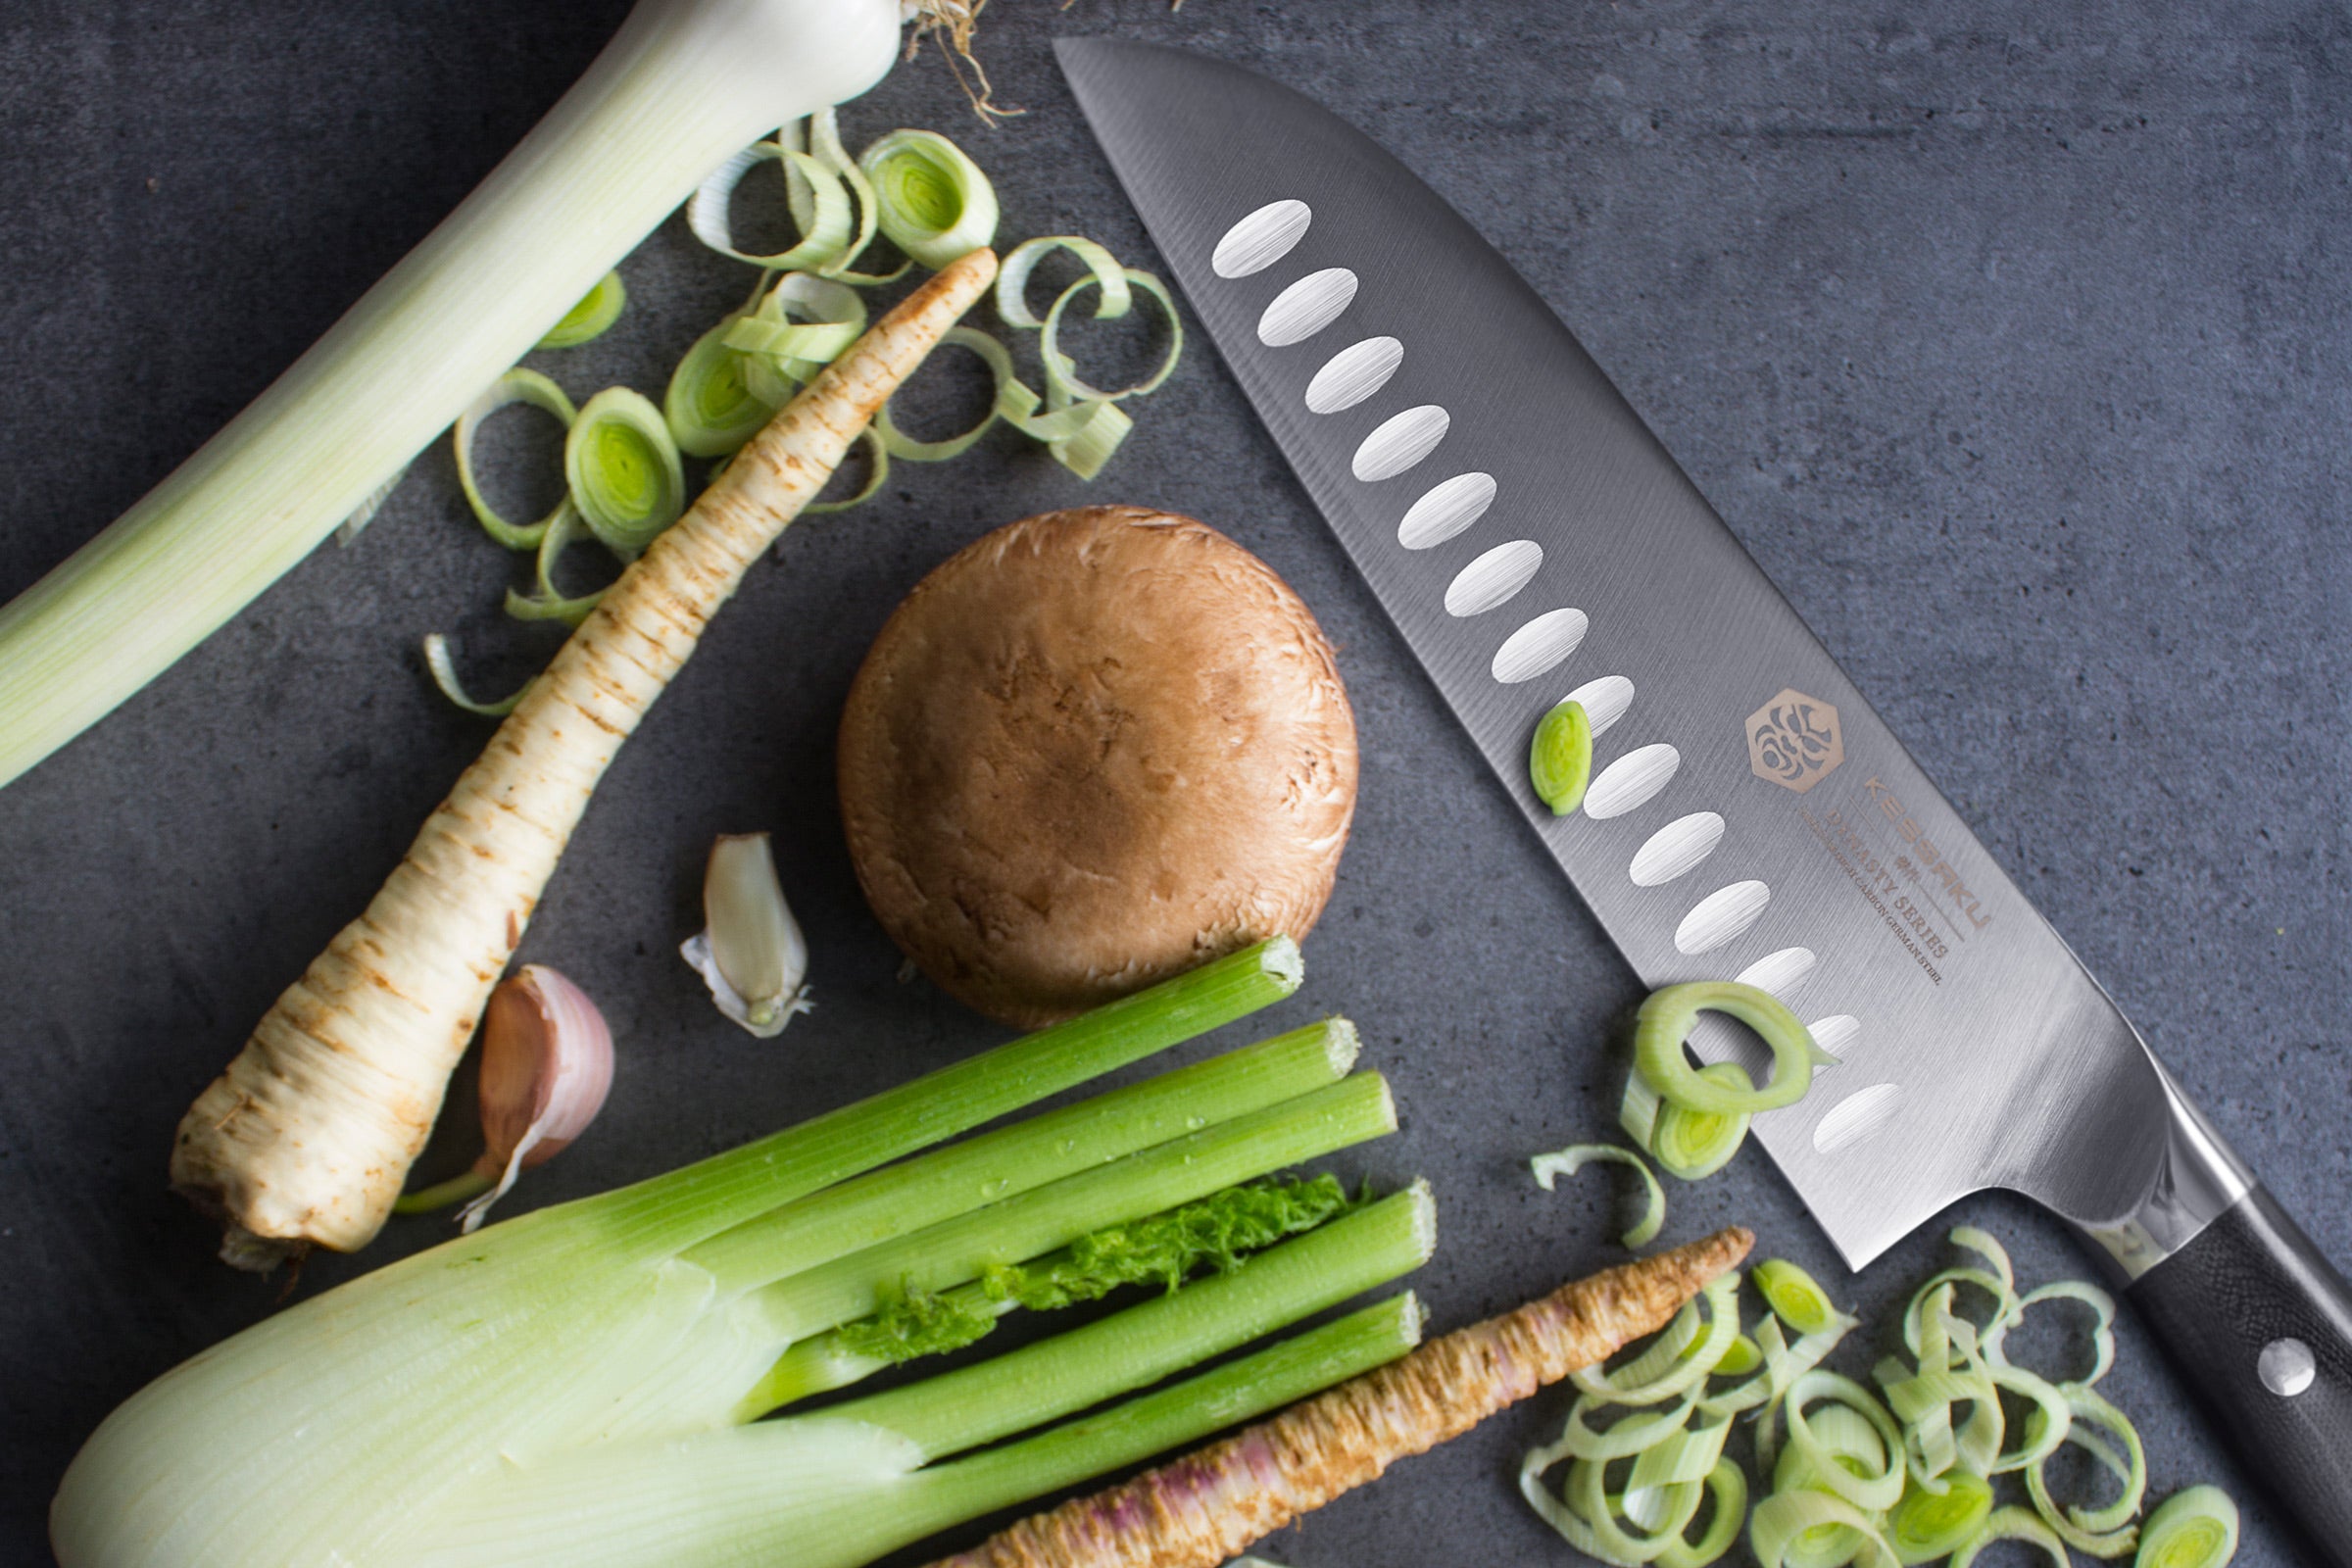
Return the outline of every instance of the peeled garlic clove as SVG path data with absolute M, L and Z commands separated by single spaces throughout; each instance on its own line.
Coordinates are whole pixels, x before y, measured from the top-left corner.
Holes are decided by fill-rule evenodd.
M 480 1073 L 480 1108 L 486 1148 L 475 1169 L 484 1178 L 495 1175 L 497 1184 L 459 1212 L 467 1233 L 478 1227 L 490 1206 L 512 1187 L 521 1171 L 545 1162 L 584 1131 L 600 1110 L 610 1089 L 613 1067 L 612 1035 L 599 1009 L 579 987 L 552 968 L 528 964 L 493 991 L 483 1021 Z
M 682 946 L 681 955 L 704 977 L 720 1011 L 757 1037 L 771 1038 L 780 1033 L 794 1013 L 810 1009 L 805 982 L 808 960 L 806 942 L 781 891 L 767 833 L 718 836 L 711 851 L 703 887 L 707 928 Z

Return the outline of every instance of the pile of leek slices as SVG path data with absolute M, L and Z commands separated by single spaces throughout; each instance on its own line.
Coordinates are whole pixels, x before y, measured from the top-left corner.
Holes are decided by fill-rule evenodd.
M 834 111 L 825 110 L 740 153 L 706 179 L 687 205 L 688 227 L 706 246 L 760 270 L 746 302 L 702 335 L 675 367 L 661 405 L 626 387 L 606 388 L 578 407 L 550 376 L 518 366 L 501 377 L 458 420 L 453 437 L 461 486 L 478 523 L 497 544 L 536 557 L 532 591 L 508 591 L 506 611 L 516 619 L 581 623 L 602 593 L 565 594 L 558 585 L 558 564 L 569 547 L 592 538 L 626 564 L 682 515 L 689 502 L 685 458 L 729 460 L 788 400 L 863 333 L 869 313 L 862 291 L 898 282 L 914 266 L 935 270 L 995 241 L 1000 206 L 986 174 L 950 139 L 926 130 L 895 129 L 851 159 L 842 143 Z M 905 432 L 886 406 L 862 439 L 868 458 L 865 483 L 848 498 L 808 505 L 808 513 L 839 512 L 872 499 L 887 481 L 891 461 L 939 462 L 961 456 L 1000 422 L 1037 441 L 1080 478 L 1093 478 L 1122 444 L 1134 422 L 1121 404 L 1156 390 L 1174 370 L 1183 349 L 1182 324 L 1165 284 L 1082 236 L 1042 236 L 1014 248 L 1001 264 L 994 304 L 1005 327 L 1036 332 L 1042 393 L 1023 380 L 1004 340 L 970 326 L 952 327 L 944 340 L 978 356 L 994 381 L 994 399 L 980 421 L 954 436 L 924 441 Z M 474 445 L 490 416 L 517 403 L 546 413 L 564 426 L 564 497 L 545 515 L 524 524 L 504 517 L 484 495 L 475 477 Z M 1085 380 L 1063 346 L 1064 318 L 1091 298 L 1093 319 L 1127 318 L 1139 294 L 1155 303 L 1167 321 L 1167 349 L 1152 371 L 1134 384 L 1103 389 Z M 773 255 L 738 248 L 729 209 L 746 175 L 766 163 L 778 165 L 798 242 Z M 609 274 L 537 347 L 558 350 L 592 341 L 619 318 L 627 297 L 618 274 Z M 444 695 L 463 709 L 492 716 L 511 711 L 522 695 L 479 703 L 460 685 L 446 636 L 425 639 L 427 666 Z M 1084 269 L 1039 315 L 1028 298 L 1033 273 L 1058 252 Z M 854 270 L 879 233 L 907 259 L 888 272 Z M 345 526 L 347 538 L 382 504 L 386 488 Z
M 1868 1385 L 1823 1365 L 1859 1320 L 1839 1310 L 1800 1267 L 1774 1258 L 1746 1275 L 1767 1309 L 1743 1328 L 1737 1271 L 1715 1281 L 1649 1345 L 1613 1372 L 1594 1365 L 1573 1375 L 1579 1394 L 1559 1440 L 1525 1454 L 1521 1490 L 1543 1518 L 1582 1553 L 1622 1568 L 1702 1568 L 1723 1555 L 1745 1529 L 1762 1568 L 1891 1568 L 1945 1558 L 1965 1568 L 1993 1542 L 2017 1542 L 2069 1568 L 2069 1547 L 2105 1560 L 2134 1554 L 2139 1568 L 2220 1568 L 2236 1549 L 2236 1505 L 2213 1486 L 2187 1487 L 2139 1521 L 2149 1482 L 2145 1453 L 2132 1420 L 2095 1391 L 2115 1363 L 2114 1298 L 2095 1285 L 2065 1279 L 2021 1294 L 2006 1250 L 1987 1233 L 1963 1226 L 1950 1239 L 1974 1260 L 1934 1275 L 1912 1298 L 1899 1324 L 1904 1354 L 1881 1358 Z M 1731 981 L 1668 986 L 1642 1005 L 1621 1119 L 1641 1152 L 1606 1144 L 1580 1145 L 1531 1161 L 1542 1186 L 1595 1161 L 1631 1165 L 1645 1184 L 1645 1212 L 1622 1240 L 1632 1249 L 1653 1241 L 1664 1220 L 1665 1196 L 1642 1154 L 1687 1180 L 1718 1171 L 1744 1140 L 1752 1114 L 1801 1100 L 1815 1067 L 1832 1061 L 1789 1011 L 1766 992 Z M 2033 1309 L 2059 1303 L 2088 1314 L 2089 1370 L 2072 1381 L 2012 1360 L 2006 1342 Z M 1700 1012 L 1713 1009 L 1747 1022 L 1773 1052 L 1773 1072 L 1762 1089 L 1736 1063 L 1693 1068 L 1683 1048 Z M 2057 1498 L 2046 1467 L 2070 1444 L 2114 1479 L 2113 1498 L 2096 1506 Z M 1758 1468 L 1771 1485 L 1750 1510 L 1750 1481 L 1724 1446 L 1738 1421 L 1751 1422 Z M 2003 1476 L 2021 1483 L 2027 1502 L 1995 1505 Z M 1557 1493 L 1544 1478 L 1566 1465 Z
M 2114 1301 L 2102 1289 L 2075 1280 L 2019 1293 L 2008 1254 L 1989 1234 L 1963 1226 L 1950 1239 L 1975 1260 L 1937 1273 L 1912 1297 L 1899 1325 L 1906 1355 L 1886 1355 L 1871 1373 L 1877 1391 L 1822 1364 L 1860 1321 L 1837 1309 L 1819 1285 L 1792 1263 L 1768 1259 L 1746 1276 L 1767 1309 L 1743 1329 L 1737 1271 L 1715 1281 L 1649 1345 L 1614 1371 L 1592 1366 L 1573 1375 L 1579 1394 L 1559 1440 L 1525 1454 L 1521 1490 L 1543 1518 L 1581 1552 L 1620 1567 L 1700 1568 L 1725 1554 L 1745 1525 L 1751 1549 L 1764 1568 L 1886 1568 L 1945 1558 L 1964 1568 L 1994 1542 L 2020 1542 L 2067 1568 L 2069 1547 L 2106 1560 L 2135 1553 L 2142 1568 L 2219 1568 L 2235 1549 L 2239 1517 L 2230 1497 L 2211 1486 L 2185 1488 L 2138 1523 L 2149 1481 L 2144 1450 L 2132 1421 L 2094 1389 L 2114 1365 Z M 2091 1366 L 2079 1380 L 2060 1380 L 2012 1361 L 2005 1341 L 2033 1308 L 2059 1301 L 2088 1312 Z M 2065 1444 L 2080 1447 L 2116 1482 L 2113 1499 L 2095 1507 L 2054 1496 L 2046 1466 Z M 1770 1485 L 1750 1509 L 1747 1474 L 1723 1450 L 1736 1421 L 1751 1422 L 1758 1469 Z M 2019 1480 L 2030 1504 L 1995 1504 L 2002 1476 Z M 2026 1407 L 2022 1425 L 2008 1418 L 2002 1396 Z M 1556 1494 L 1544 1477 L 1565 1463 L 1566 1479 Z

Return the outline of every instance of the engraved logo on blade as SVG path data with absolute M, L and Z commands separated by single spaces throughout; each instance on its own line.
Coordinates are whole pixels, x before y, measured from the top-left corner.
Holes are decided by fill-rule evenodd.
M 1837 710 L 1831 705 L 1790 688 L 1785 688 L 1746 719 L 1747 739 L 1753 773 L 1800 794 L 1807 791 L 1838 767 L 1844 759 Z

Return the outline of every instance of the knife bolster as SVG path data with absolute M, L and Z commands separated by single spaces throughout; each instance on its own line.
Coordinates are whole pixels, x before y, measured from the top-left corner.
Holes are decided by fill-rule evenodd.
M 2150 1185 L 2131 1210 L 2109 1222 L 2078 1225 L 2098 1247 L 2119 1284 L 2127 1287 L 2186 1247 L 2256 1188 L 2253 1175 L 2150 1054 L 2165 1094 L 2167 1124 L 2165 1156 Z

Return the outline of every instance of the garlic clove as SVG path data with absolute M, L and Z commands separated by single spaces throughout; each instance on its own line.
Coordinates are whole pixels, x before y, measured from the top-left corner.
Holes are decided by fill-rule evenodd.
M 711 850 L 703 889 L 707 928 L 681 946 L 681 956 L 703 976 L 720 1012 L 760 1039 L 779 1035 L 793 1014 L 812 1008 L 805 982 L 808 960 L 806 940 L 785 900 L 776 871 L 768 833 L 719 836 Z
M 610 1026 L 586 993 L 560 972 L 542 965 L 527 965 L 494 990 L 484 1015 L 479 1084 L 485 1151 L 475 1169 L 482 1178 L 496 1177 L 495 1185 L 459 1211 L 463 1227 L 468 1234 L 479 1226 L 491 1205 L 511 1188 L 522 1170 L 544 1163 L 583 1132 L 601 1109 L 611 1085 L 614 1063 Z

